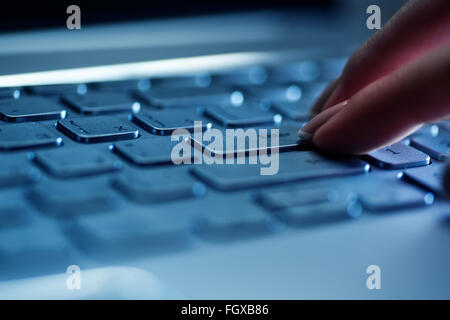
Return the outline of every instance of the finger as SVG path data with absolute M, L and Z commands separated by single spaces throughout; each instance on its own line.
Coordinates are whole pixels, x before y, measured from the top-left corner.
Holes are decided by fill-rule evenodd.
M 338 112 L 315 131 L 312 138 L 314 144 L 323 149 L 355 154 L 363 154 L 399 140 L 424 123 L 438 119 L 450 114 L 450 44 L 441 47 L 407 64 L 391 74 L 376 81 L 360 91 L 349 100 L 346 107 Z
M 337 87 L 340 78 L 338 76 L 338 78 L 331 82 L 325 89 L 319 97 L 315 102 L 311 108 L 310 111 L 311 114 L 317 114 L 321 112 L 322 107 Z
M 372 82 L 390 73 L 434 48 L 450 41 L 450 0 L 414 0 L 407 3 L 390 19 L 386 25 L 356 51 L 349 60 L 344 70 L 339 84 L 324 104 L 325 108 L 336 104 L 347 99 Z

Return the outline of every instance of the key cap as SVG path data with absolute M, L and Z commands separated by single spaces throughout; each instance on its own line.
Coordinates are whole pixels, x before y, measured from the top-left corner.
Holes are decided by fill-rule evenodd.
M 234 127 L 251 126 L 263 124 L 271 124 L 281 121 L 280 117 L 267 110 L 262 109 L 257 103 L 246 103 L 238 107 L 230 105 L 226 106 L 207 107 L 205 110 L 205 114 L 214 120 L 227 127 Z
M 75 94 L 82 95 L 87 93 L 88 87 L 84 84 L 62 84 L 58 85 L 44 85 L 27 87 L 26 89 L 31 93 L 39 95 L 52 96 L 57 96 L 65 94 Z
M 139 112 L 141 106 L 139 102 L 132 98 L 127 93 L 113 92 L 91 92 L 82 96 L 78 95 L 67 95 L 62 98 L 63 102 L 80 113 L 84 114 L 95 115 L 112 113 L 123 112 Z
M 442 178 L 444 167 L 443 163 L 436 162 L 429 166 L 409 169 L 404 171 L 403 177 L 408 181 L 415 183 L 439 195 L 443 195 L 444 193 L 442 185 Z
M 37 152 L 34 156 L 35 162 L 41 166 L 44 170 L 58 178 L 65 178 L 76 177 L 100 174 L 122 169 L 122 161 L 112 158 L 112 157 L 93 148 L 84 147 L 82 148 L 75 147 L 73 148 L 63 148 L 56 150 L 49 150 Z
M 207 128 L 209 121 L 195 108 L 188 108 L 183 110 L 183 112 L 173 112 L 173 110 L 143 110 L 137 114 L 133 114 L 133 122 L 134 122 L 149 132 L 156 135 L 170 135 L 175 129 L 185 129 L 189 131 L 194 131 L 194 121 L 202 121 L 201 127 L 203 131 Z
M 256 86 L 251 86 L 243 87 L 244 92 L 246 97 L 253 100 L 260 101 L 267 101 L 268 103 L 275 102 L 297 102 L 301 100 L 303 93 L 300 85 L 294 84 L 278 85 L 272 85 Z
M 180 141 L 171 141 L 171 137 L 167 136 L 156 136 L 152 135 L 144 139 L 140 139 L 133 141 L 123 141 L 114 144 L 113 151 L 128 160 L 137 165 L 144 166 L 148 166 L 172 163 L 171 153 L 173 148 Z M 186 161 L 193 156 L 183 155 L 177 158 L 182 161 Z M 193 155 L 193 151 L 191 149 L 191 155 Z
M 373 212 L 384 212 L 388 211 L 412 208 L 414 207 L 432 204 L 434 199 L 432 194 L 426 193 L 411 186 L 399 184 L 391 187 L 384 185 L 382 185 L 378 188 L 368 191 L 368 189 L 363 189 L 359 190 L 361 197 L 361 201 L 364 209 Z
M 0 209 L 0 232 L 5 229 L 14 228 L 19 227 L 25 225 L 29 222 L 29 215 L 23 207 L 12 205 L 3 205 Z
M 150 89 L 151 83 L 149 79 L 134 79 L 130 80 L 108 81 L 89 84 L 92 89 L 104 92 L 125 92 L 133 90 L 146 91 Z
M 41 178 L 41 172 L 37 168 L 33 167 L 28 157 L 24 154 L 16 154 L 12 155 L 1 155 L 1 161 L 2 165 L 0 167 L 0 188 L 5 188 L 12 187 L 29 184 L 39 181 Z
M 100 181 L 92 181 L 88 180 L 64 182 L 65 181 L 53 181 L 42 182 L 31 189 L 27 194 L 28 199 L 38 208 L 44 213 L 55 217 L 64 218 L 87 214 L 110 211 L 117 208 L 120 204 L 118 197 L 108 188 L 107 184 Z
M 232 241 L 264 235 L 276 231 L 277 227 L 273 219 L 269 215 L 254 207 L 253 204 L 243 201 L 239 201 L 241 206 L 238 210 L 234 209 L 230 206 L 219 206 L 210 211 L 205 214 L 201 214 L 194 222 L 195 226 L 194 229 L 196 233 L 206 240 L 214 242 L 221 242 L 227 240 Z
M 57 128 L 72 139 L 82 143 L 95 143 L 112 141 L 134 139 L 139 137 L 139 131 L 133 127 L 130 123 L 111 116 L 97 116 L 95 117 L 91 117 L 75 119 L 65 119 L 57 122 Z
M 83 251 L 98 258 L 106 258 L 121 259 L 125 256 L 135 256 L 144 253 L 157 253 L 164 252 L 169 249 L 185 247 L 189 245 L 188 238 L 188 229 L 186 225 L 178 219 L 169 219 L 162 216 L 158 216 L 153 214 L 147 210 L 143 211 L 138 211 L 134 210 L 133 212 L 123 212 L 105 215 L 91 216 L 80 217 L 67 228 L 67 232 L 75 244 Z
M 0 278 L 29 276 L 55 272 L 58 270 L 65 270 L 70 263 L 72 256 L 71 246 L 68 241 L 54 225 L 39 223 L 37 224 L 31 224 L 21 227 L 0 231 L 0 256 L 2 260 L 2 271 Z
M 63 140 L 40 123 L 21 123 L 19 124 L 6 124 L 0 126 L 0 151 L 23 149 L 37 147 L 61 146 Z
M 434 137 L 430 135 L 426 135 L 418 136 L 411 138 L 411 146 L 420 150 L 426 153 L 435 159 L 440 160 L 444 160 L 450 158 L 450 131 L 445 130 L 441 130 L 438 136 Z
M 21 90 L 20 88 L 12 87 L 7 87 L 5 88 L 0 88 L 0 98 L 10 98 L 19 99 L 21 95 Z
M 320 63 L 322 72 L 321 71 L 322 78 L 329 80 L 333 80 L 337 78 L 342 72 L 348 60 L 348 57 L 335 57 L 331 58 L 326 58 Z
M 262 175 L 261 164 L 256 165 L 242 164 L 194 167 L 193 172 L 195 175 L 207 183 L 220 190 L 233 190 L 285 183 L 296 181 L 300 181 L 337 176 L 341 176 L 366 173 L 370 168 L 369 165 L 355 158 L 337 158 L 331 159 L 310 151 L 305 151 L 301 152 L 279 153 L 279 169 L 278 173 L 270 175 Z M 247 163 L 251 160 L 247 159 Z M 276 162 L 276 159 L 271 160 Z
M 210 88 L 157 88 L 146 93 L 139 93 L 139 97 L 145 102 L 153 106 L 158 107 L 195 107 L 207 104 L 229 104 L 234 102 L 239 94 L 238 91 L 234 91 L 228 88 L 216 87 L 212 87 Z M 243 95 L 240 92 L 240 97 Z
M 418 150 L 406 145 L 402 142 L 398 142 L 390 146 L 385 147 L 376 151 L 370 153 L 364 157 L 368 161 L 378 167 L 384 169 L 403 169 L 413 167 L 429 165 L 430 161 L 430 157 L 424 153 Z
M 198 182 L 182 167 L 176 168 L 155 169 L 133 172 L 125 172 L 117 176 L 113 181 L 113 186 L 129 199 L 139 203 L 147 203 L 164 202 L 193 197 L 202 196 L 205 192 L 205 188 L 203 184 Z
M 301 141 L 298 136 L 298 126 L 289 124 L 279 127 L 261 127 L 251 128 L 244 130 L 236 130 L 235 136 L 229 135 L 228 137 L 225 130 L 221 130 L 222 138 L 222 146 L 223 150 L 215 150 L 215 144 L 194 135 L 190 137 L 193 145 L 199 150 L 204 150 L 207 155 L 222 156 L 222 157 L 231 154 L 241 156 L 253 154 L 261 150 L 271 151 L 276 147 L 278 147 L 278 151 L 284 151 L 300 149 L 310 149 L 310 141 Z M 272 129 L 278 130 L 278 142 L 276 145 L 272 138 Z M 252 136 L 256 137 L 254 146 L 250 146 Z M 227 144 L 227 139 L 234 139 L 233 145 Z M 261 129 L 265 130 L 267 131 L 261 131 Z M 243 141 L 240 143 L 237 141 Z
M 310 110 L 313 100 L 303 98 L 296 102 L 275 102 L 271 104 L 271 111 L 278 113 L 287 118 L 295 120 L 307 120 L 311 118 Z
M 59 104 L 55 101 L 39 97 L 26 97 L 19 99 L 0 99 L 0 119 L 4 121 L 11 122 L 41 121 L 55 119 L 62 119 L 66 117 L 66 110 Z

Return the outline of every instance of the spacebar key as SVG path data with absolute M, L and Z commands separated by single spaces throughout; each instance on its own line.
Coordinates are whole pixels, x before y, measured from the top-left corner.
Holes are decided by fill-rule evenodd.
M 358 174 L 362 174 L 369 171 L 370 166 L 357 158 L 349 157 L 332 158 L 324 156 L 312 151 L 282 153 L 278 154 L 279 158 L 279 164 L 276 153 L 271 155 L 271 161 L 268 165 L 250 164 L 233 164 L 193 166 L 193 174 L 208 184 L 217 189 L 222 190 L 232 190 L 250 188 L 289 182 L 349 175 Z

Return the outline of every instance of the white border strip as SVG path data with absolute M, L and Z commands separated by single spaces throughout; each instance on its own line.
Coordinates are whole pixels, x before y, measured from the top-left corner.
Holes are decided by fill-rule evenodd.
M 152 76 L 159 76 L 192 72 L 212 71 L 258 63 L 269 63 L 275 59 L 275 54 L 268 52 L 243 52 L 239 53 L 234 53 L 210 55 L 140 62 L 77 68 L 60 70 L 26 73 L 0 76 L 0 87 L 24 86 L 35 85 L 77 83 L 83 83 L 113 80 L 120 80 L 130 78 L 142 78 Z

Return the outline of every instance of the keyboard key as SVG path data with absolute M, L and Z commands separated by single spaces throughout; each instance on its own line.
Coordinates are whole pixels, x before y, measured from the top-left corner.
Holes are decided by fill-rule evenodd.
M 200 214 L 194 222 L 196 233 L 206 240 L 214 242 L 229 241 L 244 239 L 267 234 L 277 231 L 277 226 L 271 216 L 254 207 L 253 203 L 247 203 L 245 198 L 244 202 L 239 200 L 240 208 L 237 210 L 229 206 L 222 206 L 216 207 L 204 214 Z
M 11 122 L 41 121 L 55 119 L 62 119 L 66 117 L 66 110 L 59 104 L 55 101 L 39 97 L 26 97 L 19 99 L 0 99 L 0 119 L 4 121 Z
M 370 192 L 366 191 L 360 191 L 362 206 L 363 204 L 364 209 L 373 212 L 383 212 L 395 210 L 406 209 L 419 206 L 428 205 L 433 203 L 433 196 L 411 186 L 405 185 L 400 185 L 390 186 L 382 185 L 378 188 L 370 190 Z
M 89 254 L 98 258 L 104 258 L 123 259 L 124 256 L 134 256 L 145 253 L 158 253 L 167 251 L 169 249 L 186 247 L 189 244 L 188 239 L 188 226 L 178 219 L 170 219 L 153 214 L 147 210 L 143 211 L 138 211 L 134 210 L 133 212 L 122 212 L 104 215 L 80 217 L 67 228 L 67 232 L 77 247 Z
M 240 106 L 236 106 L 230 105 L 226 106 L 206 107 L 205 114 L 223 125 L 229 127 L 253 126 L 255 125 L 275 123 L 280 116 L 276 119 L 276 115 L 269 111 L 263 109 L 256 103 L 246 103 Z
M 58 178 L 64 178 L 75 177 L 99 174 L 113 171 L 121 169 L 122 165 L 122 162 L 113 158 L 107 154 L 101 152 L 93 148 L 83 147 L 85 148 L 74 147 L 76 148 L 61 148 L 57 150 L 50 150 L 37 152 L 34 158 L 37 163 L 46 171 Z
M 10 98 L 19 99 L 21 95 L 21 89 L 19 88 L 11 87 L 7 87 L 5 88 L 0 88 L 0 98 Z
M 314 152 L 308 151 L 301 152 L 279 153 L 279 169 L 278 173 L 271 175 L 262 175 L 261 165 L 238 164 L 234 164 L 211 166 L 193 167 L 193 173 L 207 183 L 220 190 L 234 190 L 254 187 L 314 179 L 357 174 L 362 174 L 368 171 L 370 166 L 355 158 L 327 158 Z
M 62 132 L 74 140 L 83 143 L 93 143 L 123 140 L 134 139 L 139 136 L 139 132 L 130 123 L 111 116 L 99 116 L 95 117 L 91 117 L 75 119 L 65 119 L 57 122 L 57 128 Z
M 172 110 L 143 110 L 137 114 L 133 114 L 133 121 L 150 133 L 157 135 L 170 135 L 175 129 L 185 129 L 189 131 L 194 131 L 194 121 L 202 121 L 202 130 L 205 130 L 209 122 L 208 120 L 204 118 L 196 108 L 188 108 L 183 110 L 183 112 L 175 112 Z
M 311 146 L 309 141 L 301 141 L 298 136 L 298 126 L 292 125 L 284 125 L 280 127 L 257 127 L 235 132 L 235 136 L 227 136 L 225 131 L 222 130 L 223 141 L 222 142 L 222 146 L 225 150 L 215 150 L 214 147 L 210 147 L 210 142 L 206 142 L 202 140 L 198 140 L 195 135 L 190 137 L 193 145 L 199 150 L 205 150 L 207 155 L 223 156 L 231 154 L 242 156 L 245 155 L 247 156 L 261 150 L 271 151 L 276 147 L 278 147 L 278 151 L 284 151 L 300 149 L 310 149 Z M 278 143 L 276 144 L 272 139 L 271 130 L 273 129 L 278 130 Z M 255 141 L 256 145 L 251 147 L 250 144 L 252 133 L 258 138 Z M 234 140 L 233 145 L 227 144 L 227 140 L 233 138 Z M 238 141 L 243 141 L 245 144 L 239 144 Z M 260 131 L 261 129 L 267 131 Z
M 436 162 L 429 166 L 405 170 L 403 177 L 407 180 L 417 184 L 439 195 L 444 195 L 443 186 L 443 177 L 444 163 Z
M 271 104 L 271 111 L 278 113 L 285 117 L 289 119 L 296 120 L 307 120 L 311 118 L 310 110 L 313 100 L 303 98 L 296 102 L 275 102 Z
M 125 92 L 135 90 L 142 91 L 146 91 L 150 89 L 151 83 L 149 79 L 135 79 L 131 80 L 107 81 L 103 82 L 93 83 L 89 85 L 92 89 L 105 92 Z
M 365 157 L 369 162 L 380 168 L 385 169 L 403 169 L 413 167 L 429 165 L 430 161 L 430 157 L 424 153 L 418 150 L 406 145 L 402 142 L 399 142 L 392 145 L 383 148 L 376 151 L 372 152 Z
M 122 112 L 139 112 L 141 106 L 139 102 L 132 98 L 127 93 L 111 92 L 91 92 L 85 95 L 68 95 L 63 97 L 62 100 L 68 105 L 80 113 L 84 114 L 95 115 Z
M 15 154 L 13 155 L 2 155 L 1 158 L 2 164 L 0 167 L 0 188 L 4 188 L 13 187 L 21 185 L 25 185 L 39 181 L 41 177 L 41 172 L 37 168 L 33 167 L 28 157 L 24 154 Z
M 321 62 L 322 76 L 323 79 L 332 80 L 336 79 L 342 72 L 348 60 L 348 57 L 335 57 L 331 58 L 326 58 Z
M 159 107 L 195 107 L 207 104 L 229 104 L 236 100 L 236 93 L 233 97 L 233 90 L 226 88 L 217 87 L 205 88 L 194 88 L 160 88 L 152 89 L 148 92 L 144 93 L 139 93 L 139 97 L 152 106 Z
M 301 100 L 303 94 L 302 90 L 300 86 L 296 84 L 287 84 L 285 85 L 273 85 L 255 86 L 251 86 L 243 87 L 244 93 L 245 91 L 245 96 L 251 99 L 259 101 L 278 102 L 297 102 Z
M 13 150 L 37 147 L 58 146 L 62 145 L 62 138 L 52 132 L 40 123 L 21 123 L 19 124 L 6 124 L 0 126 L 0 151 Z
M 173 148 L 179 141 L 171 141 L 171 137 L 167 136 L 155 136 L 153 135 L 148 137 L 139 139 L 134 141 L 123 141 L 114 144 L 113 151 L 128 160 L 137 165 L 143 166 L 147 166 L 172 163 L 171 153 Z M 177 158 L 183 161 L 193 158 L 187 155 Z M 192 151 L 190 155 L 194 155 Z
M 125 172 L 117 176 L 113 181 L 113 186 L 129 199 L 139 203 L 147 203 L 164 202 L 193 197 L 198 196 L 202 196 L 205 192 L 205 188 L 203 184 L 195 181 L 193 177 L 189 175 L 188 171 L 180 167 L 174 168 L 155 169 L 133 172 Z
M 105 183 L 98 181 L 72 181 L 68 182 L 58 181 L 54 181 L 42 182 L 31 189 L 26 195 L 36 207 L 46 214 L 63 218 L 87 214 L 110 211 L 118 207 L 120 203 L 117 195 L 112 192 Z
M 86 94 L 87 90 L 87 86 L 84 84 L 62 84 L 58 85 L 44 85 L 27 87 L 27 90 L 33 94 L 49 96 L 57 96 L 65 94 L 76 94 L 81 95 Z
M 426 153 L 435 159 L 440 160 L 444 160 L 450 158 L 450 131 L 443 129 L 439 133 L 436 137 L 429 135 L 424 135 L 418 136 L 411 138 L 411 146 L 412 146 Z

